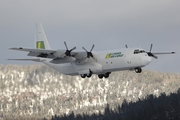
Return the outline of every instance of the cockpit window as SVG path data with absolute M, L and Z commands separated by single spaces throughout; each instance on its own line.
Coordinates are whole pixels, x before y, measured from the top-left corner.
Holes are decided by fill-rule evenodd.
M 140 52 L 138 49 L 136 50 L 134 50 L 134 54 L 139 54 Z
M 140 50 L 140 53 L 145 53 L 145 51 L 144 50 Z
M 134 54 L 145 53 L 145 51 L 143 50 L 136 49 L 135 51 L 134 49 Z

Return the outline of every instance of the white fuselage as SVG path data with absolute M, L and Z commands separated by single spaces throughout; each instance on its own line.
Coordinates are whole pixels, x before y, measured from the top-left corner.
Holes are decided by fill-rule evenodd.
M 125 49 L 110 50 L 106 51 L 94 52 L 93 53 L 95 60 L 92 58 L 85 58 L 85 60 L 80 62 L 75 61 L 68 63 L 58 64 L 54 64 L 50 62 L 50 59 L 47 59 L 43 61 L 42 62 L 47 65 L 64 74 L 69 75 L 75 75 L 86 74 L 90 69 L 93 73 L 94 74 L 103 74 L 109 72 L 124 70 L 132 70 L 136 68 L 140 68 L 145 66 L 149 64 L 150 63 L 152 59 L 148 56 L 146 52 L 142 50 L 134 48 L 127 48 Z M 142 51 L 138 53 L 133 52 L 136 50 Z

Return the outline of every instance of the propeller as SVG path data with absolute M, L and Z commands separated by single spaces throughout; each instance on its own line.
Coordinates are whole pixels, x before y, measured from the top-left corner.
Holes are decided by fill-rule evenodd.
M 158 57 L 154 55 L 151 51 L 152 51 L 153 44 L 151 44 L 150 48 L 150 52 L 147 52 L 148 56 L 152 57 L 156 59 L 158 58 Z
M 94 60 L 94 57 L 92 53 L 92 51 L 95 45 L 93 43 L 93 45 L 90 51 L 87 51 L 83 46 L 82 49 L 84 49 L 87 53 L 87 58 L 88 58 L 92 57 Z
M 66 48 L 66 50 L 65 55 L 70 57 L 71 55 L 72 57 L 71 52 L 76 49 L 76 47 L 73 47 L 73 48 L 69 50 L 65 41 L 64 44 Z

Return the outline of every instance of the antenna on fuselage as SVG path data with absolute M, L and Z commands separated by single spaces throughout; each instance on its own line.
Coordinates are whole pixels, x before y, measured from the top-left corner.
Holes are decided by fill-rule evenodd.
M 128 47 L 126 43 L 125 47 L 128 48 Z

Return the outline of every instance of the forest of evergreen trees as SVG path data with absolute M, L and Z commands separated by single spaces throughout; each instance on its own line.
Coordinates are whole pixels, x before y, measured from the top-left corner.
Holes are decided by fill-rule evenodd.
M 180 120 L 180 89 L 178 89 L 177 93 L 172 93 L 169 95 L 167 97 L 165 93 L 163 93 L 158 97 L 153 96 L 155 95 L 148 95 L 144 100 L 140 100 L 140 99 L 136 102 L 132 102 L 128 103 L 125 99 L 121 106 L 116 106 L 118 107 L 114 110 L 110 109 L 110 107 L 107 103 L 107 105 L 104 111 L 106 112 L 102 113 L 89 115 L 84 113 L 85 114 L 79 114 L 75 115 L 72 111 L 72 113 L 68 115 L 58 116 L 59 115 L 52 116 L 52 120 Z
M 102 119 L 116 117 L 114 118 L 120 119 L 120 117 L 124 119 L 130 117 L 136 118 L 141 115 L 146 117 L 149 115 L 158 118 L 157 112 L 157 108 L 165 107 L 170 111 L 167 115 L 171 116 L 171 114 L 174 114 L 174 108 L 167 108 L 166 106 L 168 102 L 162 105 L 159 99 L 167 96 L 172 95 L 177 92 L 178 88 L 180 88 L 180 73 L 165 73 L 154 71 L 148 71 L 144 70 L 141 74 L 136 74 L 135 72 L 129 71 L 113 72 L 108 79 L 99 79 L 95 74 L 89 79 L 83 79 L 78 76 L 71 76 L 63 75 L 56 71 L 46 66 L 42 65 L 31 65 L 27 66 L 11 65 L 4 66 L 0 64 L 0 119 L 6 120 L 17 119 L 17 120 L 24 119 L 28 120 L 57 119 L 84 119 Z M 152 102 L 151 104 L 145 99 L 149 100 L 150 98 L 157 99 L 158 97 L 158 102 Z M 151 111 L 145 110 L 143 109 L 147 109 L 147 103 L 150 104 L 148 107 L 153 103 L 153 107 Z M 154 113 L 153 109 L 156 109 L 156 114 Z M 104 110 L 106 116 L 104 118 Z M 145 104 L 143 108 L 142 105 L 143 103 Z M 165 112 L 163 115 L 166 116 Z

